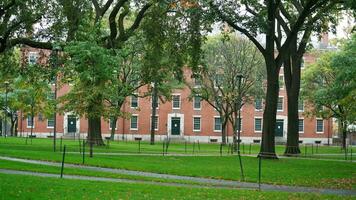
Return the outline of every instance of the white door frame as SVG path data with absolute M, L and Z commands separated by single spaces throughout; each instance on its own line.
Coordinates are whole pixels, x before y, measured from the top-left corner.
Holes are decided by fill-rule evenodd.
M 169 137 L 180 137 L 184 136 L 184 114 L 178 113 L 172 113 L 168 114 L 167 131 Z M 180 135 L 172 135 L 171 133 L 172 117 L 175 117 L 180 118 Z
M 64 112 L 64 118 L 63 122 L 64 120 L 63 124 L 64 122 L 63 126 L 64 130 L 63 128 L 64 135 L 67 135 L 68 133 L 68 116 L 70 115 L 74 115 L 76 116 L 74 113 L 70 112 L 66 112 L 65 114 Z M 80 131 L 80 116 L 79 118 L 77 115 L 76 126 L 76 133 L 77 135 Z

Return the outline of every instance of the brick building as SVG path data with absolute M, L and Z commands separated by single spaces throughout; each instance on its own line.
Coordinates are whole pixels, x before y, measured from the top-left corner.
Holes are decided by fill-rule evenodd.
M 167 137 L 187 140 L 191 141 L 198 140 L 202 142 L 221 141 L 221 122 L 218 113 L 206 102 L 202 101 L 197 97 L 189 99 L 190 93 L 189 87 L 183 89 L 175 90 L 172 94 L 172 102 L 159 102 L 155 124 L 156 140 L 161 140 Z M 145 140 L 149 140 L 150 135 L 151 115 L 151 98 L 138 98 L 133 96 L 127 99 L 121 111 L 132 113 L 131 119 L 124 119 L 120 118 L 117 123 L 115 139 L 124 139 L 132 140 L 136 137 Z M 300 140 L 304 143 L 313 143 L 318 140 L 325 144 L 332 135 L 332 121 L 315 118 L 308 118 L 303 115 L 305 104 L 301 101 L 299 108 L 300 114 L 299 124 Z M 264 102 L 260 99 L 256 99 L 253 104 L 247 104 L 243 106 L 241 114 L 242 123 L 241 132 L 241 136 L 242 142 L 248 143 L 261 139 L 262 126 L 263 122 L 263 110 Z M 88 126 L 87 120 L 76 116 L 69 112 L 63 115 L 57 114 L 57 136 L 81 137 L 85 137 L 87 132 Z M 42 115 L 37 115 L 32 122 L 30 117 L 24 117 L 20 118 L 18 126 L 19 134 L 26 136 L 30 131 L 31 126 L 33 126 L 36 137 L 46 137 L 52 135 L 54 123 L 53 119 L 45 119 Z M 276 142 L 285 142 L 287 133 L 287 98 L 285 87 L 281 84 L 279 95 L 277 117 Z M 41 57 L 48 56 L 48 51 L 29 48 L 25 50 L 23 55 L 27 57 L 29 62 L 35 62 Z M 103 136 L 109 136 L 111 129 L 109 121 L 103 119 L 101 126 Z M 312 54 L 306 54 L 304 57 L 305 65 L 315 62 L 316 57 Z M 191 72 L 188 68 L 184 68 L 184 73 L 187 82 L 195 82 L 191 78 Z M 58 96 L 61 96 L 70 90 L 70 86 L 66 85 L 58 90 Z M 232 140 L 232 129 L 231 124 L 228 124 L 228 138 L 231 143 Z M 280 80 L 283 81 L 283 67 L 280 72 Z M 141 88 L 138 92 L 143 93 L 148 88 Z

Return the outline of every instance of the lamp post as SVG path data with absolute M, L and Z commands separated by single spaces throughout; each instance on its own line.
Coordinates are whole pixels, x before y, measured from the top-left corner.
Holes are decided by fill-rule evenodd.
M 55 72 L 54 77 L 54 101 L 56 101 L 57 97 L 57 72 L 56 68 L 58 67 L 58 53 L 60 49 L 60 47 L 56 46 L 53 50 L 55 54 L 55 62 L 53 64 L 53 68 Z M 56 118 L 57 102 L 55 102 L 54 117 L 53 115 L 54 120 L 53 135 L 53 149 L 55 153 L 56 151 Z
M 7 117 L 8 107 L 7 109 L 8 105 L 7 106 L 8 102 L 8 90 L 9 82 L 7 81 L 3 82 L 5 83 L 5 111 L 4 126 L 4 136 L 7 137 Z
M 241 135 L 241 104 L 242 100 L 241 91 L 241 83 L 243 76 L 244 75 L 239 74 L 238 76 L 237 74 L 238 80 L 238 87 L 239 99 L 238 104 L 239 102 L 238 109 L 238 153 L 240 156 L 240 151 Z

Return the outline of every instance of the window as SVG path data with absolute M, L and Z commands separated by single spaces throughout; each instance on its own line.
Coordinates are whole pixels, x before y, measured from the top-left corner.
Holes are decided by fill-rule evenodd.
M 113 127 L 112 124 L 113 120 L 111 119 L 109 119 L 109 128 L 111 131 Z M 117 122 L 116 120 L 115 126 L 115 130 L 117 130 Z
M 316 124 L 316 131 L 317 133 L 321 133 L 324 132 L 324 121 L 321 119 L 317 119 Z
M 54 123 L 55 123 L 54 119 L 54 115 L 53 117 L 47 119 L 47 128 L 54 128 Z
M 201 79 L 199 78 L 194 78 L 194 86 L 197 87 L 201 87 Z
M 255 109 L 258 110 L 262 110 L 262 99 L 260 98 L 256 98 L 255 101 Z
M 222 130 L 222 125 L 221 118 L 219 117 L 215 117 L 214 120 L 214 131 L 218 131 L 218 132 Z
M 200 116 L 196 116 L 194 117 L 193 118 L 193 131 L 200 131 L 201 129 L 201 117 Z
M 304 119 L 299 119 L 298 122 L 298 131 L 302 133 L 304 132 Z
M 29 115 L 27 118 L 27 128 L 29 128 L 33 127 L 34 129 L 34 118 L 31 118 L 33 117 Z
M 282 89 L 283 89 L 284 85 L 284 77 L 285 76 L 281 75 L 279 77 L 279 88 Z
M 38 53 L 36 52 L 29 52 L 28 57 L 28 64 L 29 64 L 33 65 L 37 63 Z
M 236 129 L 238 132 L 239 128 L 240 128 L 241 131 L 242 129 L 242 122 L 243 122 L 242 118 L 240 118 L 241 120 L 240 124 L 239 123 L 239 119 L 237 119 L 237 121 L 236 125 L 237 129 Z M 238 125 L 239 125 L 241 126 L 239 127 L 238 129 Z
M 278 99 L 277 110 L 278 111 L 283 111 L 283 97 L 279 97 Z
M 215 76 L 214 83 L 214 87 L 222 87 L 223 79 L 223 78 L 222 74 L 216 74 Z
M 154 130 L 158 130 L 158 123 L 159 119 L 158 116 L 155 116 L 154 119 Z M 151 115 L 151 119 L 152 121 L 152 117 Z M 151 128 L 151 123 L 150 126 Z
M 255 125 L 254 123 L 255 127 L 255 132 L 262 132 L 262 118 L 255 118 Z
M 131 108 L 137 108 L 138 106 L 138 97 L 134 95 L 132 95 L 131 98 Z
M 193 102 L 194 108 L 194 110 L 200 110 L 201 108 L 201 97 L 197 96 L 194 96 Z
M 180 95 L 173 95 L 172 98 L 173 103 L 172 104 L 173 109 L 180 109 Z
M 298 111 L 303 112 L 304 110 L 304 101 L 301 99 L 299 99 L 298 104 Z
M 130 121 L 130 130 L 138 130 L 138 116 L 136 115 L 132 115 Z

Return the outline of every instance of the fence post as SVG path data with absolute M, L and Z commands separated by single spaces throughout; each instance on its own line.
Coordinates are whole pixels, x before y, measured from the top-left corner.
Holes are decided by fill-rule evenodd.
M 353 157 L 352 147 L 351 145 L 350 150 L 350 159 L 351 163 L 353 160 L 352 155 Z
M 195 154 L 195 140 L 193 143 L 193 154 Z
M 245 148 L 244 143 L 242 143 L 243 153 L 244 155 L 245 153 Z
M 316 149 L 316 154 L 318 154 L 318 150 L 319 144 L 317 144 Z
M 222 156 L 222 143 L 220 143 L 220 156 Z
M 312 156 L 314 153 L 314 147 L 312 143 Z
M 63 178 L 64 162 L 65 160 L 66 146 L 65 144 L 64 146 L 63 153 L 62 162 L 61 169 L 61 173 L 60 178 Z
M 185 141 L 185 153 L 187 153 L 187 141 Z
M 251 156 L 251 147 L 252 147 L 250 142 L 249 149 L 249 153 Z
M 82 164 L 84 164 L 85 160 L 85 141 L 83 138 L 83 145 L 82 143 L 83 147 L 82 154 L 83 152 Z
M 163 140 L 162 147 L 162 154 L 164 157 L 165 153 L 165 140 Z
M 259 155 L 258 158 L 259 156 L 259 171 L 258 180 L 259 190 L 261 190 L 261 157 L 263 156 Z
M 138 150 L 139 154 L 141 150 L 140 148 L 140 144 L 141 140 L 138 140 Z
M 81 154 L 82 153 L 82 149 L 81 144 L 82 144 L 80 138 L 79 138 L 78 142 L 79 140 L 79 153 Z
M 347 144 L 345 147 L 345 160 L 347 160 Z
M 305 151 L 304 152 L 306 158 L 307 155 L 307 145 L 305 143 Z
M 92 139 L 88 140 L 91 142 L 89 142 L 90 148 L 90 158 L 94 157 L 93 156 L 93 143 Z
M 198 139 L 198 149 L 200 153 L 200 143 Z
M 60 140 L 60 152 L 62 152 L 62 145 L 63 135 Z

